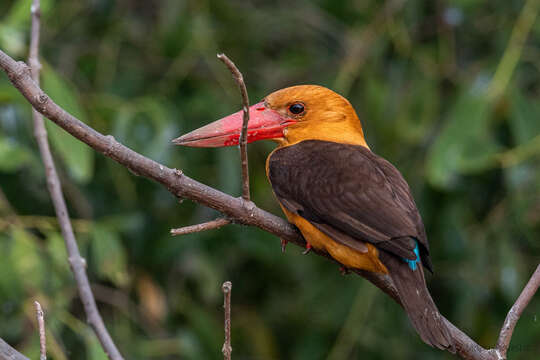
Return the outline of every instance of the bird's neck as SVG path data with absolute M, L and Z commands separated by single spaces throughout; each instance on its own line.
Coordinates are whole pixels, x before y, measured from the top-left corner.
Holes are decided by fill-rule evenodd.
M 284 130 L 284 137 L 279 142 L 280 147 L 293 145 L 301 141 L 308 140 L 317 140 L 364 146 L 369 149 L 364 137 L 360 121 L 356 119 L 356 121 L 342 121 L 328 122 L 312 123 L 308 126 L 303 126 L 300 124 L 293 125 Z

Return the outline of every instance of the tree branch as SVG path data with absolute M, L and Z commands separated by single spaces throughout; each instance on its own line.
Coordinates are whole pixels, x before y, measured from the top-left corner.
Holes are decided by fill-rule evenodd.
M 88 321 L 94 330 L 104 350 L 111 360 L 123 360 L 121 355 L 108 332 L 100 315 L 86 274 L 85 263 L 80 254 L 69 216 L 65 200 L 63 196 L 60 182 L 49 146 L 46 129 L 42 117 L 34 107 L 33 112 L 34 133 L 45 169 L 45 173 L 48 188 L 56 213 L 68 254 L 68 260 L 72 269 Z M 32 66 L 30 75 L 25 64 L 19 69 L 24 73 L 24 77 L 35 86 L 39 86 L 39 71 L 41 66 L 38 59 L 39 49 L 40 19 L 40 0 L 33 0 L 31 11 L 32 18 L 31 39 L 29 62 Z
M 239 142 L 240 147 L 242 179 L 242 195 L 243 199 L 248 201 L 250 200 L 249 177 L 248 163 L 247 146 L 247 127 L 249 120 L 249 99 L 243 76 L 236 66 L 224 53 L 217 55 L 218 59 L 224 63 L 230 71 L 240 91 L 242 99 L 243 121 Z
M 237 223 L 258 227 L 280 238 L 304 247 L 306 243 L 294 226 L 284 220 L 255 206 L 252 202 L 230 196 L 196 181 L 183 174 L 181 170 L 171 169 L 140 154 L 119 143 L 111 136 L 105 136 L 80 121 L 54 103 L 30 78 L 28 68 L 24 62 L 16 62 L 0 50 L 0 66 L 6 73 L 13 84 L 37 110 L 68 132 L 97 151 L 125 166 L 133 172 L 158 182 L 166 187 L 174 195 L 181 198 L 188 198 L 192 200 L 221 212 Z M 482 360 L 500 360 L 494 349 L 486 350 L 471 339 L 459 329 L 445 319 L 455 343 L 457 352 L 463 359 Z M 364 271 L 354 271 L 378 287 L 400 304 L 399 297 L 391 279 L 387 276 Z M 311 251 L 317 254 L 331 259 L 328 254 L 320 251 Z
M 209 230 L 213 229 L 217 229 L 221 227 L 231 223 L 230 219 L 224 218 L 219 218 L 214 220 L 207 222 L 195 225 L 188 226 L 180 228 L 172 229 L 170 231 L 171 235 L 175 236 L 189 234 Z

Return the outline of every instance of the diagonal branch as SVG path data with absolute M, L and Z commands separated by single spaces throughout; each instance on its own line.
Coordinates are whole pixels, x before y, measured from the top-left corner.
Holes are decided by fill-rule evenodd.
M 250 200 L 249 177 L 248 163 L 247 146 L 247 128 L 249 120 L 249 100 L 247 91 L 243 77 L 241 73 L 233 62 L 224 54 L 218 54 L 217 57 L 225 64 L 232 74 L 233 77 L 236 82 L 241 94 L 242 99 L 243 121 L 239 142 L 241 158 L 242 180 L 242 195 L 243 199 L 248 201 Z
M 27 65 L 23 62 L 17 62 L 0 50 L 0 66 L 6 73 L 13 84 L 32 105 L 37 110 L 68 132 L 97 151 L 123 165 L 136 174 L 149 178 L 163 185 L 174 195 L 181 198 L 187 198 L 221 212 L 236 223 L 258 227 L 283 239 L 305 248 L 305 241 L 294 226 L 286 221 L 255 206 L 252 202 L 239 198 L 233 197 L 198 182 L 185 175 L 179 170 L 169 168 L 146 157 L 117 142 L 112 136 L 106 136 L 96 131 L 62 109 L 49 98 L 30 77 Z M 457 354 L 464 359 L 483 360 L 499 360 L 500 358 L 494 349 L 484 349 L 446 319 L 446 323 L 450 330 L 456 346 Z M 400 304 L 396 289 L 389 277 L 365 271 L 355 271 L 374 284 Z M 332 260 L 328 254 L 320 251 L 312 251 L 317 254 L 328 258 Z
M 38 144 L 41 156 L 45 169 L 47 184 L 66 246 L 69 263 L 74 274 L 78 289 L 88 321 L 94 330 L 104 350 L 111 360 L 119 360 L 123 359 L 109 334 L 99 313 L 86 273 L 84 260 L 81 258 L 62 191 L 61 186 L 47 138 L 47 134 L 42 116 L 34 108 L 32 112 L 34 125 L 34 135 Z M 24 71 L 29 81 L 33 81 L 35 86 L 39 86 L 39 71 L 41 66 L 38 59 L 39 49 L 40 17 L 40 0 L 33 0 L 31 11 L 32 19 L 31 40 L 29 62 L 31 66 L 31 80 L 29 76 L 27 67 Z

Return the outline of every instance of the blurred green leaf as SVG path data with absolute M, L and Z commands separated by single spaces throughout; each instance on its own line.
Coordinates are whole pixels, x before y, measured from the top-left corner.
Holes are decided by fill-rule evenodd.
M 93 333 L 87 332 L 85 338 L 87 346 L 87 358 L 90 360 L 107 360 L 109 359 L 107 355 L 104 351 L 103 348 L 97 338 Z
M 67 166 L 69 172 L 77 182 L 86 183 L 93 177 L 94 155 L 94 151 L 86 145 L 63 130 L 50 121 L 46 121 L 46 125 L 51 142 L 53 147 L 60 156 Z M 67 111 L 83 122 L 86 122 L 86 117 L 77 99 L 76 90 L 66 82 L 48 66 L 44 66 L 42 74 L 44 90 L 48 93 L 50 97 Z
M 13 243 L 11 250 L 8 255 L 11 260 L 11 263 L 14 265 L 15 275 L 22 283 L 26 288 L 33 289 L 39 289 L 42 285 L 47 272 L 39 249 L 34 238 L 25 231 L 21 229 L 14 229 L 12 233 Z
M 535 99 L 531 99 L 524 96 L 516 90 L 512 93 L 511 103 L 510 126 L 516 145 L 523 144 L 532 139 L 540 134 L 540 123 L 539 119 L 540 109 L 540 102 Z
M 3 23 L 12 26 L 19 27 L 23 27 L 26 29 L 30 22 L 32 0 L 16 0 L 3 20 Z M 40 6 L 42 15 L 47 13 L 51 7 L 53 0 L 40 0 Z
M 0 135 L 0 172 L 14 172 L 25 166 L 30 163 L 33 157 L 32 153 L 28 149 L 14 141 Z
M 16 299 L 17 296 L 20 295 L 22 284 L 17 275 L 14 264 L 12 261 L 13 257 L 11 255 L 13 244 L 13 239 L 10 237 L 0 235 L 0 253 L 4 254 L 5 257 L 4 261 L 0 261 L 0 274 L 4 275 L 0 277 L 0 299 L 3 299 L 2 303 L 6 303 L 9 298 Z
M 25 40 L 23 32 L 9 25 L 0 23 L 0 44 L 4 50 L 13 55 L 22 55 L 26 47 Z
M 96 223 L 92 228 L 91 233 L 91 253 L 95 270 L 101 277 L 108 279 L 118 286 L 123 287 L 127 285 L 129 281 L 129 277 L 127 269 L 126 252 L 121 242 L 119 235 L 115 230 L 104 225 Z
M 5 103 L 14 102 L 18 100 L 23 100 L 22 96 L 12 84 L 6 78 L 4 79 L 0 79 L 0 104 Z M 1 33 L 1 24 L 0 26 L 0 35 Z M 25 106 L 30 106 L 25 103 Z
M 455 186 L 457 180 L 460 175 L 482 171 L 486 168 L 493 165 L 497 151 L 499 147 L 494 141 L 489 130 L 489 124 L 491 113 L 491 104 L 486 95 L 477 91 L 469 90 L 462 93 L 451 109 L 446 119 L 446 124 L 432 146 L 428 155 L 426 172 L 428 179 L 435 187 L 449 189 Z

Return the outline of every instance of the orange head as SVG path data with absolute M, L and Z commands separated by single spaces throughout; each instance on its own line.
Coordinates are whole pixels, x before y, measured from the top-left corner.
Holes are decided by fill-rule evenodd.
M 263 101 L 254 105 L 249 108 L 250 120 L 248 124 L 247 141 L 251 142 L 264 139 L 270 139 L 276 141 L 282 146 L 291 145 L 304 140 L 322 140 L 361 145 L 367 147 L 360 122 L 351 104 L 342 96 L 322 86 L 310 85 L 299 85 L 278 90 L 265 97 Z M 237 145 L 242 125 L 243 113 L 240 111 L 231 115 L 177 138 L 173 142 L 179 145 L 199 147 L 216 147 Z

